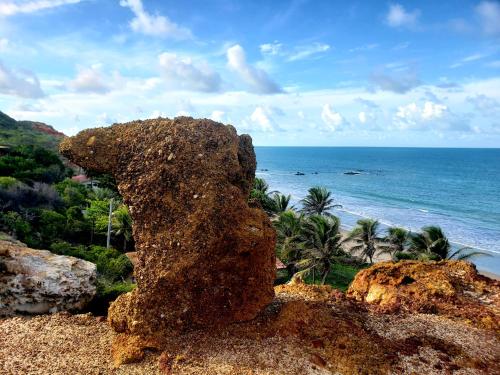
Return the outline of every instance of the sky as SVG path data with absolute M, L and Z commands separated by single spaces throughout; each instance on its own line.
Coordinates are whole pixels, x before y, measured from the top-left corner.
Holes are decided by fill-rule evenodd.
M 0 0 L 0 110 L 17 119 L 43 121 L 70 136 L 86 128 L 139 119 L 182 116 L 206 118 L 234 125 L 240 133 L 249 133 L 257 146 L 347 146 L 500 147 L 500 0 L 402 1 L 252 1 L 214 0 L 209 1 L 131 0 Z

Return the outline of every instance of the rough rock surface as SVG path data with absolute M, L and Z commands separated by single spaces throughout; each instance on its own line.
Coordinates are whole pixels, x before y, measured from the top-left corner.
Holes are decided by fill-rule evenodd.
M 140 363 L 127 363 L 114 370 L 109 346 L 115 335 L 105 322 L 89 315 L 58 314 L 41 316 L 30 319 L 18 317 L 0 321 L 0 374 L 121 374 L 208 375 L 283 375 L 424 374 L 428 375 L 455 374 L 499 374 L 500 344 L 498 336 L 491 330 L 477 328 L 461 321 L 451 320 L 443 316 L 417 313 L 382 314 L 368 309 L 328 286 L 296 285 L 277 286 L 275 300 L 252 321 L 236 323 L 224 327 L 203 329 L 169 335 L 159 351 L 140 352 L 138 339 L 128 335 L 126 339 L 130 343 L 125 354 L 131 358 L 144 358 Z
M 162 337 L 173 330 L 180 331 L 189 328 L 253 319 L 274 297 L 275 258 L 274 253 L 275 233 L 266 215 L 261 209 L 249 207 L 247 200 L 254 178 L 256 162 L 250 136 L 238 136 L 233 127 L 207 120 L 179 117 L 173 120 L 159 119 L 119 124 L 110 127 L 86 130 L 62 141 L 60 151 L 71 160 L 84 168 L 113 175 L 133 219 L 133 234 L 137 250 L 138 264 L 134 271 L 137 285 L 133 292 L 120 296 L 110 307 L 108 319 L 115 330 L 144 338 L 151 336 Z
M 396 263 L 390 262 L 379 263 L 358 273 L 349 288 L 348 295 L 359 301 L 363 301 L 375 306 L 380 310 L 386 312 L 406 311 L 438 314 L 468 321 L 479 327 L 492 328 L 498 331 L 500 327 L 500 282 L 480 275 L 473 264 L 462 261 L 423 262 L 419 261 L 401 261 Z
M 17 314 L 38 314 L 61 311 L 82 309 L 94 297 L 96 290 L 96 266 L 92 263 L 72 257 L 57 255 L 45 250 L 34 250 L 21 245 L 5 241 L 0 241 L 0 316 L 7 316 Z

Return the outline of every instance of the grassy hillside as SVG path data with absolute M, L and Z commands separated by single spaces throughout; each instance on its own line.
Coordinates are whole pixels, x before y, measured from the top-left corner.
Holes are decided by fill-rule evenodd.
M 17 121 L 0 111 L 0 146 L 34 145 L 57 151 L 58 145 L 64 134 L 57 131 L 49 125 L 43 123 L 30 121 Z

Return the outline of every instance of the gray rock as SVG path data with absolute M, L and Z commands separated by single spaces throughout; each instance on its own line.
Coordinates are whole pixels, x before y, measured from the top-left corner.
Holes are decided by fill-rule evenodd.
M 36 314 L 53 313 L 59 311 L 70 311 L 83 309 L 96 293 L 96 264 L 73 257 L 57 255 L 45 250 L 36 250 L 17 244 L 0 240 L 0 316 L 8 316 L 18 314 Z

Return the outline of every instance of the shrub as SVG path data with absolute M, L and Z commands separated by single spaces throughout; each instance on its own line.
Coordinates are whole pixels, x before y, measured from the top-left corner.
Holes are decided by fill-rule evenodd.
M 16 178 L 8 176 L 2 176 L 4 177 L 0 177 L 0 188 L 5 189 L 6 189 L 10 188 L 20 183 Z
M 417 256 L 415 254 L 407 252 L 397 252 L 394 254 L 394 258 L 396 261 L 405 260 L 413 260 L 417 259 Z
M 32 244 L 31 236 L 32 230 L 30 223 L 22 217 L 18 212 L 9 211 L 1 214 L 1 221 L 3 225 L 11 235 L 22 242 L 24 242 L 31 246 Z

